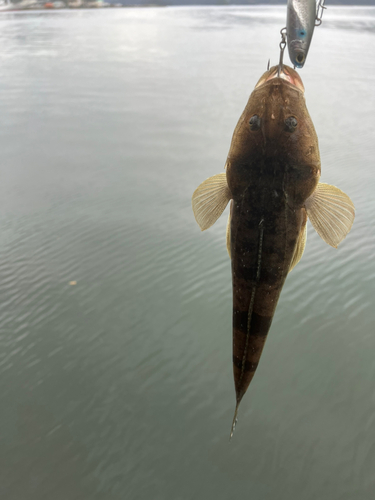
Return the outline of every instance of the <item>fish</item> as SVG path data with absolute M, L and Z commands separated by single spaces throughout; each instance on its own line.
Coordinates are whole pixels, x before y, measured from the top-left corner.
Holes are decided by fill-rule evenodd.
M 233 370 L 236 399 L 235 411 L 231 431 L 232 436 L 236 425 L 238 409 L 258 366 L 260 359 L 284 283 L 289 273 L 299 262 L 305 250 L 308 218 L 321 238 L 335 249 L 349 232 L 354 221 L 355 211 L 354 205 L 349 196 L 335 186 L 320 182 L 321 164 L 317 135 L 306 106 L 303 83 L 297 71 L 286 65 L 270 67 L 259 79 L 235 128 L 225 166 L 225 172 L 212 176 L 200 184 L 192 195 L 192 206 L 195 218 L 201 230 L 206 230 L 216 222 L 230 202 L 230 210 L 226 233 L 226 246 L 231 261 L 233 301 Z
M 295 67 L 300 68 L 304 66 L 307 57 L 314 30 L 317 14 L 317 6 L 315 0 L 288 0 L 287 7 L 287 41 L 289 56 L 291 61 Z

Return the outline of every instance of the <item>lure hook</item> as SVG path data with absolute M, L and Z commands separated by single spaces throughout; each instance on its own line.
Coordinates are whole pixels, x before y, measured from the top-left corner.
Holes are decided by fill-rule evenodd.
M 319 3 L 317 7 L 317 11 L 315 23 L 315 26 L 320 26 L 322 23 L 322 19 L 324 11 L 328 7 L 325 7 L 325 0 L 319 0 Z
M 278 68 L 278 77 L 280 77 L 280 73 L 282 69 L 283 65 L 283 58 L 284 52 L 286 45 L 286 41 L 287 31 L 286 27 L 285 27 L 280 30 L 281 37 L 281 41 L 279 45 L 280 49 L 280 56 Z

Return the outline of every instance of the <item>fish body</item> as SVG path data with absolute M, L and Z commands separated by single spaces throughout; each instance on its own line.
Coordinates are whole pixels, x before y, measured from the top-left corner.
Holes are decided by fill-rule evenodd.
M 287 7 L 287 40 L 289 55 L 291 61 L 295 67 L 300 68 L 304 66 L 313 34 L 315 25 L 317 8 L 315 0 L 288 0 Z
M 233 310 L 233 367 L 236 396 L 236 409 L 232 432 L 234 427 L 238 407 L 256 371 L 286 277 L 302 256 L 306 240 L 306 225 L 308 216 L 321 237 L 335 248 L 349 231 L 354 219 L 354 207 L 349 197 L 337 188 L 319 182 L 321 167 L 317 135 L 305 104 L 303 84 L 298 74 L 291 68 L 284 65 L 279 77 L 277 67 L 273 67 L 262 76 L 251 95 L 235 129 L 226 163 L 226 172 L 210 178 L 203 182 L 193 194 L 193 208 L 196 219 L 202 230 L 208 229 L 217 219 L 231 199 L 231 207 L 227 230 L 227 247 L 232 266 Z
M 232 260 L 233 300 L 233 362 L 237 401 L 241 400 L 255 372 L 273 317 L 279 297 L 290 267 L 299 235 L 305 220 L 304 201 L 314 192 L 320 176 L 320 159 L 317 138 L 313 124 L 307 111 L 303 94 L 295 84 L 281 78 L 273 78 L 257 86 L 252 94 L 235 130 L 231 147 L 228 155 L 226 172 L 228 186 L 233 196 L 230 227 L 230 248 Z M 297 127 L 292 133 L 285 123 L 292 116 L 297 122 Z M 253 116 L 259 117 L 259 127 L 253 131 L 248 124 Z M 294 72 L 293 79 L 301 85 L 298 75 Z

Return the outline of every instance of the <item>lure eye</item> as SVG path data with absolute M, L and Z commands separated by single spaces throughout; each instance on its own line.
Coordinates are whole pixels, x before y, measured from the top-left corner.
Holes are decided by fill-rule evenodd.
M 286 117 L 285 122 L 286 130 L 289 132 L 294 132 L 297 127 L 298 123 L 296 118 L 293 116 L 291 116 L 287 118 Z
M 305 58 L 303 54 L 301 53 L 299 54 L 298 54 L 296 58 L 299 64 L 302 64 L 303 63 Z
M 258 115 L 254 115 L 250 118 L 249 122 L 250 128 L 252 131 L 256 131 L 260 129 L 260 118 Z

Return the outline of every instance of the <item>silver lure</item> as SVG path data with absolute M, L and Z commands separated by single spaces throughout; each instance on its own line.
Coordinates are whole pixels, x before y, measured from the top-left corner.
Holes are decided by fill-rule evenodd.
M 305 62 L 313 34 L 317 15 L 317 9 L 316 0 L 288 0 L 287 7 L 287 42 L 290 60 L 296 68 L 302 68 Z

